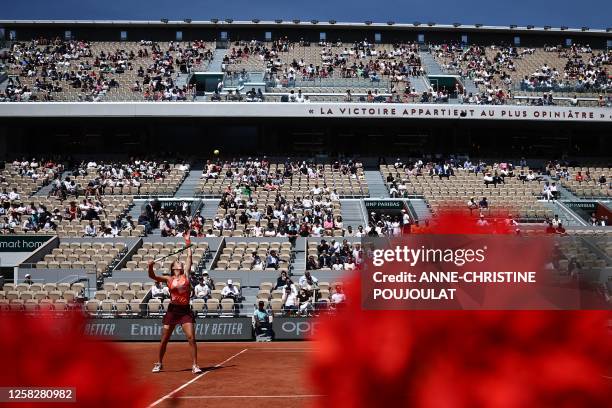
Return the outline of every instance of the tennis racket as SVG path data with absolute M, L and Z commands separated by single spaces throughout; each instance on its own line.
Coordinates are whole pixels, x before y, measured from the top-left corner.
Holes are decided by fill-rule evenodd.
M 194 246 L 195 245 L 191 244 L 183 248 L 164 256 L 154 259 L 153 262 L 156 263 L 163 260 L 167 258 L 178 254 Z

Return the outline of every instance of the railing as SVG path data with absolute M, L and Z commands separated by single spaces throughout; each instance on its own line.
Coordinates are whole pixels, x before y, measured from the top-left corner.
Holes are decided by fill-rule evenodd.
M 267 87 L 274 88 L 278 88 L 279 84 L 280 84 L 282 88 L 294 88 L 299 87 L 303 88 L 314 87 L 343 88 L 349 89 L 356 86 L 362 88 L 389 88 L 391 82 L 387 79 L 380 79 L 375 81 L 365 78 L 314 78 L 310 79 L 303 79 L 287 80 L 286 83 L 280 82 L 273 79 L 268 79 L 265 81 Z
M 250 76 L 247 72 L 246 75 L 242 75 L 236 74 L 233 75 L 227 74 L 226 75 L 223 82 L 225 87 L 243 87 L 245 83 L 250 81 Z
M 542 92 L 563 92 L 586 93 L 600 93 L 607 94 L 612 91 L 612 87 L 605 85 L 593 86 L 581 85 L 569 83 L 563 83 L 550 86 L 530 86 L 522 82 L 521 83 L 512 85 L 512 90 L 517 91 Z

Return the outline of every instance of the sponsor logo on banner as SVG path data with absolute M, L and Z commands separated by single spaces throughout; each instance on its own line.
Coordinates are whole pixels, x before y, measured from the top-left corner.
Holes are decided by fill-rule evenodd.
M 365 200 L 364 202 L 366 209 L 404 209 L 404 202 L 401 200 Z
M 53 237 L 50 236 L 0 236 L 0 252 L 30 252 L 34 251 L 43 245 L 43 244 Z
M 274 319 L 272 324 L 274 333 L 274 338 L 280 340 L 294 340 L 303 339 L 314 336 L 319 322 L 312 318 L 294 317 L 296 318 L 285 318 L 279 317 Z
M 94 336 L 111 337 L 116 340 L 129 341 L 159 340 L 162 332 L 162 324 L 161 319 L 95 319 L 86 324 L 85 329 L 86 334 Z M 196 339 L 205 341 L 216 340 L 250 340 L 252 336 L 251 318 L 240 318 L 214 319 L 210 319 L 200 319 L 196 320 L 195 331 Z M 184 339 L 184 334 L 181 326 L 177 326 L 173 333 L 172 339 L 179 340 Z

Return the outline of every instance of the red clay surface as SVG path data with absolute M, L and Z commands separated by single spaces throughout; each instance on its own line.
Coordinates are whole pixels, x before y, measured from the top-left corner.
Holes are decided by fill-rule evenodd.
M 164 363 L 164 371 L 160 373 L 151 373 L 152 366 L 157 360 L 158 343 L 123 343 L 119 346 L 132 361 L 135 370 L 133 381 L 147 384 L 152 388 L 153 394 L 150 399 L 150 407 L 213 407 L 218 408 L 239 407 L 243 408 L 258 407 L 309 407 L 319 398 L 307 383 L 307 360 L 315 344 L 303 342 L 282 342 L 260 343 L 253 342 L 235 343 L 198 343 L 199 366 L 205 371 L 202 376 L 194 376 L 190 371 L 191 364 L 189 350 L 186 342 L 169 343 Z

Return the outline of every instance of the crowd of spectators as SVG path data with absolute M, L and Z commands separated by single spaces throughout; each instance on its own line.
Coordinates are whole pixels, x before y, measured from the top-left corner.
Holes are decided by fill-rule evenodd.
M 332 239 L 329 243 L 323 238 L 318 246 L 317 244 L 317 255 L 309 255 L 306 264 L 306 270 L 333 270 L 337 271 L 342 270 L 353 270 L 363 262 L 363 251 L 359 242 L 351 243 L 345 239 L 340 242 Z
M 226 209 L 226 216 L 222 219 L 218 217 L 213 220 L 213 227 L 221 231 L 226 230 L 234 230 L 239 223 L 248 227 L 249 235 L 257 237 L 287 237 L 292 238 L 314 236 L 329 236 L 334 234 L 334 230 L 343 231 L 343 222 L 341 215 L 333 216 L 333 200 L 327 196 L 323 196 L 324 188 L 317 185 L 312 189 L 320 193 L 305 194 L 292 200 L 286 199 L 282 192 L 278 191 L 274 199 L 274 203 L 262 207 L 251 197 L 245 199 L 244 194 L 248 195 L 249 185 L 239 185 L 224 194 L 219 207 Z M 254 225 L 249 225 L 251 220 L 255 221 Z
M 424 73 L 416 43 L 396 44 L 374 44 L 366 40 L 353 43 L 350 47 L 340 42 L 334 44 L 323 41 L 318 44 L 318 51 L 313 59 L 295 58 L 288 60 L 282 56 L 306 45 L 303 41 L 293 42 L 285 38 L 267 43 L 256 41 L 236 43 L 224 58 L 222 69 L 227 72 L 234 72 L 232 65 L 251 58 L 257 58 L 263 61 L 270 81 L 281 87 L 290 85 L 298 79 L 305 80 L 311 80 L 334 77 L 339 78 L 361 78 L 366 79 L 373 83 L 380 82 L 381 77 L 389 78 L 393 83 L 404 83 L 409 84 L 409 77 L 423 75 Z
M 4 171 L 0 172 L 0 184 L 8 183 L 9 181 L 14 182 L 16 177 L 18 179 L 31 180 L 36 182 L 42 186 L 46 185 L 58 175 L 62 173 L 64 169 L 64 164 L 53 159 L 41 159 L 33 158 L 30 160 L 24 158 L 20 160 L 15 160 L 10 163 L 5 163 L 5 167 Z M 13 196 L 10 201 L 21 198 Z M 4 203 L 5 199 L 0 198 L 0 203 Z M 18 193 L 17 191 L 13 191 L 7 195 Z
M 53 93 L 62 92 L 63 88 L 69 86 L 82 89 L 83 92 L 99 95 L 104 93 L 111 86 L 102 75 L 96 76 L 88 59 L 94 58 L 88 41 L 67 41 L 57 38 L 52 40 L 42 39 L 37 39 L 27 42 L 17 42 L 12 44 L 6 61 L 10 73 L 16 76 L 11 76 L 3 98 L 10 101 L 23 101 L 39 99 L 39 92 L 41 100 L 53 100 Z M 34 82 L 32 88 L 22 83 L 19 77 L 26 78 L 33 78 Z
M 24 232 L 52 232 L 56 230 L 58 225 L 63 221 L 83 220 L 90 221 L 83 232 L 83 236 L 101 236 L 106 229 L 104 223 L 98 226 L 94 226 L 92 220 L 100 220 L 100 215 L 104 213 L 104 207 L 101 202 L 91 199 L 84 199 L 80 202 L 74 201 L 59 204 L 52 209 L 43 204 L 37 205 L 33 202 L 26 204 L 22 202 L 15 202 L 11 203 L 7 201 L 0 208 L 0 219 L 2 219 L 0 230 L 4 233 L 16 233 L 17 226 L 21 226 Z M 4 197 L 4 191 L 0 196 Z M 109 226 L 110 229 L 115 226 Z
M 225 178 L 229 185 L 223 193 L 220 205 L 225 211 L 225 218 L 216 217 L 213 221 L 213 229 L 218 230 L 235 230 L 237 225 L 245 225 L 253 236 L 279 237 L 316 236 L 333 235 L 334 231 L 344 231 L 342 216 L 333 214 L 334 204 L 340 199 L 336 190 L 327 186 L 324 179 L 324 166 L 305 161 L 287 161 L 284 165 L 284 170 L 271 170 L 269 161 L 265 158 L 261 160 L 249 158 L 245 161 L 241 160 L 229 162 L 209 161 L 202 175 L 203 179 Z M 308 191 L 301 191 L 293 198 L 288 198 L 284 192 L 290 190 L 284 186 L 296 174 L 320 181 Z M 332 169 L 347 177 L 356 178 L 359 164 L 351 160 L 334 162 Z M 259 190 L 275 192 L 274 202 L 258 203 L 253 193 Z
M 51 101 L 56 99 L 56 95 L 70 89 L 78 92 L 78 99 L 84 101 L 101 101 L 112 89 L 124 86 L 117 75 L 128 73 L 136 80 L 129 86 L 131 91 L 143 95 L 146 100 L 184 100 L 195 95 L 195 89 L 190 86 L 177 87 L 174 79 L 179 72 L 189 72 L 195 66 L 201 66 L 212 59 L 212 50 L 203 40 L 184 43 L 172 41 L 163 45 L 153 41 L 127 42 L 119 47 L 115 43 L 105 48 L 93 42 L 55 38 L 56 39 L 37 39 L 27 42 L 16 42 L 12 44 L 6 59 L 9 76 L 9 82 L 4 94 L 0 96 L 3 100 L 14 101 L 42 100 Z
M 414 159 L 404 162 L 399 157 L 393 165 L 396 171 L 395 175 L 389 174 L 386 180 L 391 197 L 407 197 L 408 185 L 412 177 L 426 177 L 442 179 L 448 179 L 455 175 L 456 171 L 460 170 L 477 175 L 482 174 L 483 185 L 488 188 L 490 186 L 496 187 L 501 184 L 505 184 L 505 177 L 516 177 L 524 183 L 531 182 L 541 182 L 544 176 L 541 172 L 532 169 L 526 170 L 522 168 L 526 166 L 525 160 L 521 159 L 518 164 L 519 169 L 512 162 L 501 162 L 487 163 L 481 160 L 473 161 L 466 157 L 464 161 L 454 157 L 445 158 L 439 157 L 434 159 L 430 157 Z
M 56 196 L 63 200 L 68 196 L 73 196 L 77 198 L 81 195 L 100 197 L 106 194 L 115 194 L 121 191 L 123 187 L 130 186 L 138 191 L 144 182 L 162 182 L 174 168 L 168 161 L 145 160 L 134 158 L 127 163 L 98 161 L 94 160 L 84 161 L 73 168 L 70 175 L 61 179 L 58 174 L 53 181 L 49 196 Z M 88 184 L 81 184 L 76 181 L 75 177 L 84 177 Z M 184 165 L 179 169 L 184 171 L 188 170 L 188 165 Z
M 506 103 L 511 91 L 515 89 L 524 91 L 563 92 L 579 92 L 588 91 L 605 93 L 612 85 L 607 70 L 612 53 L 608 51 L 595 54 L 589 46 L 574 45 L 568 48 L 559 46 L 544 46 L 543 53 L 557 53 L 558 57 L 567 60 L 562 70 L 544 61 L 534 72 L 528 73 L 512 82 L 522 58 L 535 54 L 542 55 L 542 51 L 531 48 L 520 48 L 512 46 L 467 46 L 459 44 L 430 45 L 430 51 L 445 70 L 473 80 L 480 88 L 480 94 L 463 94 L 464 103 L 487 104 L 501 104 Z M 540 99 L 535 99 L 530 102 L 536 105 L 552 105 L 552 95 L 545 95 Z
M 79 99 L 86 101 L 99 101 L 112 89 L 120 86 L 113 74 L 120 74 L 133 69 L 131 62 L 135 57 L 134 53 L 119 49 L 103 51 L 95 54 L 92 50 L 92 43 L 85 41 L 63 40 L 57 38 L 52 40 L 38 39 L 27 42 L 20 42 L 12 44 L 8 60 L 10 72 L 17 76 L 12 77 L 5 93 L 6 99 L 13 101 L 34 100 L 42 99 L 46 101 L 55 100 L 54 95 L 62 92 L 69 88 L 80 91 Z M 34 79 L 31 88 L 23 84 L 19 77 Z
M 202 231 L 203 219 L 199 214 L 192 216 L 191 211 L 191 203 L 186 201 L 169 203 L 162 204 L 158 199 L 154 199 L 142 206 L 141 213 L 136 223 L 145 227 L 145 233 L 150 233 L 154 229 L 159 228 L 162 237 L 175 237 L 184 236 L 188 231 L 191 236 L 196 236 L 200 237 L 205 236 Z
M 534 81 L 528 84 L 526 79 L 525 85 L 528 89 L 539 88 L 553 88 L 556 90 L 563 90 L 568 88 L 572 88 L 571 90 L 581 91 L 606 92 L 612 88 L 612 80 L 609 75 L 607 67 L 612 62 L 612 50 L 596 53 L 587 45 L 575 44 L 568 48 L 558 47 L 546 47 L 544 51 L 557 53 L 560 58 L 567 60 L 563 73 L 545 66 L 538 72 L 534 74 L 534 78 L 529 79 Z
M 193 66 L 199 66 L 213 59 L 213 54 L 204 41 L 196 41 L 185 44 L 171 41 L 165 49 L 156 43 L 151 44 L 152 62 L 146 69 L 140 66 L 137 72 L 138 79 L 132 86 L 132 92 L 144 92 L 144 99 L 156 101 L 176 101 L 193 100 L 196 95 L 195 86 L 191 84 L 180 87 L 175 84 L 174 78 L 177 72 L 190 72 Z
M 343 306 L 347 299 L 340 283 L 336 283 L 333 294 L 327 299 L 327 290 L 324 294 L 319 288 L 319 279 L 312 275 L 311 270 L 306 270 L 304 275 L 301 275 L 297 283 L 283 270 L 279 276 L 273 290 L 281 290 L 283 293 L 281 298 L 282 308 L 283 312 L 287 315 L 311 316 L 318 309 L 325 309 L 328 305 L 333 309 Z

